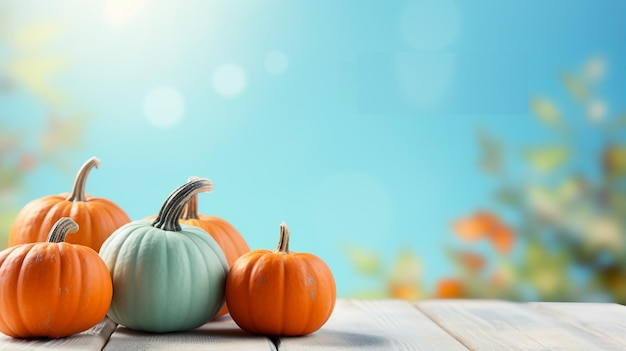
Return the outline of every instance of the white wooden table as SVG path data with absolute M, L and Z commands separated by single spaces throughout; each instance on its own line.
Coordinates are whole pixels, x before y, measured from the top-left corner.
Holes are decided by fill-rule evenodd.
M 0 334 L 0 350 L 181 350 L 308 350 L 312 351 L 333 350 L 576 350 L 626 350 L 626 306 L 615 304 L 585 303 L 520 303 L 486 300 L 428 300 L 413 303 L 400 300 L 338 300 L 335 310 L 329 321 L 316 333 L 304 337 L 272 338 L 250 335 L 239 329 L 228 314 L 188 333 L 151 334 L 134 331 L 117 325 L 107 318 L 90 330 L 70 337 L 53 340 L 24 340 L 14 339 Z

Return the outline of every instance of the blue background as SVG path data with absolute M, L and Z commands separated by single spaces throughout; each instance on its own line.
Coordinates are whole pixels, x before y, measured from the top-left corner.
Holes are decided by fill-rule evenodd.
M 450 236 L 450 221 L 490 203 L 487 194 L 493 183 L 477 169 L 476 130 L 483 126 L 507 142 L 513 152 L 521 144 L 542 140 L 548 133 L 529 112 L 528 99 L 537 94 L 568 101 L 558 77 L 563 71 L 577 69 L 592 56 L 603 56 L 609 67 L 601 92 L 611 112 L 625 108 L 626 1 L 515 1 L 416 1 L 64 1 L 3 1 L 0 11 L 4 12 L 6 33 L 0 45 L 0 58 L 19 59 L 21 53 L 11 45 L 11 34 L 35 21 L 52 22 L 56 35 L 30 55 L 63 57 L 65 67 L 51 82 L 68 98 L 49 104 L 19 85 L 12 92 L 0 95 L 0 116 L 5 134 L 17 128 L 42 128 L 44 114 L 87 115 L 80 145 L 62 151 L 71 171 L 62 171 L 45 161 L 27 175 L 26 184 L 12 200 L 19 206 L 37 197 L 70 190 L 75 171 L 88 157 L 97 156 L 103 163 L 90 176 L 86 192 L 116 201 L 134 220 L 156 213 L 169 193 L 193 175 L 211 178 L 215 191 L 200 196 L 200 212 L 223 217 L 236 226 L 252 248 L 273 248 L 277 243 L 279 222 L 286 221 L 292 232 L 291 250 L 312 252 L 325 260 L 336 275 L 339 296 L 348 296 L 374 283 L 355 273 L 344 250 L 352 244 L 378 252 L 387 263 L 402 248 L 409 248 L 422 259 L 424 282 L 428 286 L 451 269 L 441 247 Z M 150 122 L 146 108 L 150 94 L 161 87 L 170 95 L 150 100 L 167 125 L 169 111 L 181 118 L 164 128 Z M 596 154 L 599 144 L 582 119 L 575 123 L 581 136 L 580 153 Z M 25 140 L 26 149 L 40 148 L 38 140 Z M 222 80 L 216 79 L 223 64 L 231 68 Z M 585 171 L 593 166 L 582 158 L 578 167 Z

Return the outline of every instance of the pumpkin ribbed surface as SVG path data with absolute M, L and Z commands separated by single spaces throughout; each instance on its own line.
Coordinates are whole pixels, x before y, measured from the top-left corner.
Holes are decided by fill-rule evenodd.
M 0 251 L 0 332 L 11 336 L 23 338 L 34 337 L 50 337 L 55 338 L 69 335 L 83 331 L 95 325 L 104 318 L 111 302 L 112 294 L 111 280 L 107 267 L 95 251 L 89 247 L 61 242 L 26 243 Z
M 226 300 L 231 315 L 238 326 L 251 333 L 264 335 L 293 336 L 309 334 L 319 329 L 331 316 L 336 300 L 336 286 L 331 270 L 322 260 L 313 254 L 292 252 L 288 250 L 288 231 L 281 224 L 281 238 L 277 250 L 253 250 L 241 256 L 232 266 L 226 281 Z

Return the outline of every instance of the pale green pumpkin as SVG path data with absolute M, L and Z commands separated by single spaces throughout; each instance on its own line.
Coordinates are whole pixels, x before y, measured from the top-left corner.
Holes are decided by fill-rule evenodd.
M 108 314 L 111 319 L 120 324 L 132 329 L 158 333 L 190 330 L 200 326 L 216 316 L 224 303 L 224 288 L 228 267 L 226 259 L 220 247 L 210 235 L 200 228 L 179 224 L 178 220 L 185 205 L 190 198 L 200 192 L 212 190 L 212 183 L 207 179 L 196 179 L 185 184 L 174 191 L 164 203 L 158 216 L 154 221 L 134 221 L 119 228 L 102 245 L 100 255 L 105 262 L 111 274 L 113 285 L 113 298 Z

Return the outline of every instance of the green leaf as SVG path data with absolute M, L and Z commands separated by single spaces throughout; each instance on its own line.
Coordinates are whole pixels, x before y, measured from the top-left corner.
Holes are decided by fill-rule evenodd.
M 606 148 L 603 155 L 603 169 L 606 174 L 612 176 L 622 176 L 626 175 L 626 145 L 611 145 Z
M 0 213 L 0 251 L 6 248 L 8 244 L 8 235 L 12 224 L 18 213 L 19 212 L 16 210 Z
M 525 158 L 533 169 L 538 172 L 545 173 L 551 172 L 561 167 L 570 159 L 571 155 L 570 149 L 564 146 L 557 145 L 555 146 L 550 146 L 527 149 L 524 153 Z
M 518 189 L 510 186 L 505 186 L 494 190 L 493 197 L 499 204 L 508 206 L 512 208 L 519 209 L 523 204 L 522 197 Z
M 0 166 L 0 191 L 7 189 L 14 190 L 18 187 L 22 185 L 24 176 L 22 172 L 18 168 L 14 167 L 6 166 Z
M 542 123 L 549 126 L 554 127 L 559 126 L 562 122 L 562 118 L 561 113 L 558 107 L 551 101 L 547 99 L 543 98 L 536 97 L 530 99 L 530 108 L 531 112 L 537 116 Z
M 349 260 L 352 264 L 356 271 L 362 274 L 369 275 L 377 275 L 381 273 L 383 269 L 381 260 L 380 256 L 376 253 L 359 247 L 353 246 L 347 246 L 345 251 Z
M 625 112 L 610 120 L 606 125 L 606 130 L 609 132 L 614 133 L 618 133 L 626 129 L 626 112 Z
M 483 129 L 479 129 L 477 132 L 477 136 L 480 154 L 479 157 L 479 167 L 487 173 L 494 174 L 502 171 L 503 163 L 503 153 L 501 144 L 497 139 Z
M 562 76 L 561 80 L 567 91 L 578 101 L 582 101 L 588 98 L 590 94 L 588 88 L 581 79 L 576 76 L 572 74 L 567 73 Z

